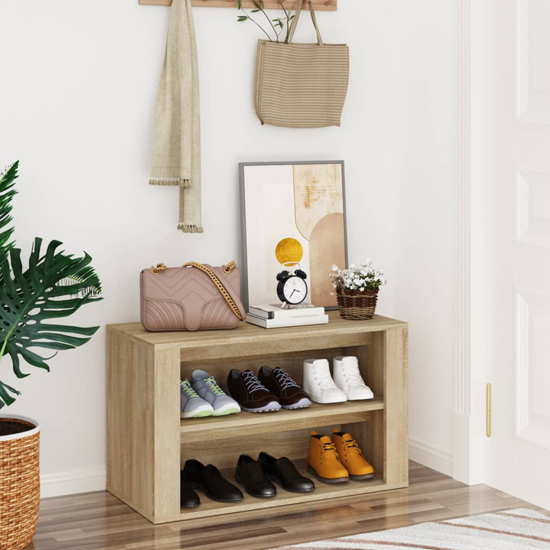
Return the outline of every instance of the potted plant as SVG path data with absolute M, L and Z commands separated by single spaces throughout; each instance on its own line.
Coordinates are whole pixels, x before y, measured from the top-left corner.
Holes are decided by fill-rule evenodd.
M 45 357 L 35 350 L 40 348 L 56 352 L 77 348 L 90 340 L 99 327 L 85 328 L 61 324 L 59 320 L 70 316 L 83 306 L 100 300 L 101 287 L 100 280 L 91 265 L 91 257 L 86 253 L 79 258 L 59 250 L 62 243 L 54 240 L 45 249 L 40 238 L 35 239 L 26 269 L 21 259 L 21 250 L 15 247 L 12 237 L 12 201 L 16 193 L 14 187 L 18 174 L 18 162 L 0 174 L 0 361 L 4 366 L 6 355 L 10 358 L 15 377 L 22 379 L 30 375 L 21 369 L 21 360 L 32 366 L 49 371 L 48 361 L 54 356 Z M 30 544 L 35 532 L 38 518 L 40 491 L 39 457 L 40 425 L 31 419 L 4 414 L 3 408 L 11 406 L 20 394 L 18 390 L 0 380 L 0 549 L 21 550 Z
M 348 269 L 343 270 L 334 264 L 330 277 L 336 292 L 341 318 L 352 320 L 363 320 L 372 319 L 375 313 L 378 299 L 379 288 L 387 283 L 382 269 L 377 269 L 372 266 L 372 260 L 368 260 L 358 266 L 352 264 Z

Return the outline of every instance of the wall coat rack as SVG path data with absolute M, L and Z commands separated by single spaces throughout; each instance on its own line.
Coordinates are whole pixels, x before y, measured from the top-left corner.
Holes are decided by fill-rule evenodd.
M 192 5 L 198 7 L 219 7 L 236 8 L 236 0 L 192 0 Z M 313 5 L 316 10 L 323 11 L 337 11 L 337 0 L 312 0 Z M 172 4 L 172 0 L 139 0 L 139 4 L 144 5 L 168 6 Z M 280 9 L 281 0 L 264 0 L 265 4 L 265 9 Z M 286 9 L 295 9 L 298 0 L 286 0 L 284 4 Z M 243 0 L 242 5 L 246 8 L 254 8 L 255 6 L 251 0 Z M 304 8 L 308 7 L 307 2 L 304 2 Z

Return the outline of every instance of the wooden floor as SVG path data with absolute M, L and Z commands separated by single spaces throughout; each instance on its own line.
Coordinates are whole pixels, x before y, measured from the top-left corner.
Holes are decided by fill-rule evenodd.
M 521 507 L 540 509 L 501 492 L 482 485 L 469 487 L 427 468 L 410 462 L 411 485 L 408 489 L 336 501 L 330 507 L 320 502 L 315 510 L 291 513 L 267 510 L 261 518 L 243 517 L 237 523 L 229 516 L 220 519 L 215 526 L 204 529 L 204 520 L 154 526 L 110 494 L 102 492 L 43 500 L 38 531 L 31 549 L 42 550 L 164 550 L 189 549 L 212 550 L 216 549 L 263 550 L 283 545 L 400 527 L 428 521 L 452 518 Z

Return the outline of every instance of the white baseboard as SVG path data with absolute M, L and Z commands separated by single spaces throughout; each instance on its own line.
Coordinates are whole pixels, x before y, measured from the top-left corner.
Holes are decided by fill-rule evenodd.
M 106 490 L 106 467 L 97 467 L 85 470 L 81 470 L 55 474 L 46 474 L 41 476 L 41 498 L 45 498 L 98 491 Z
M 409 459 L 449 476 L 453 476 L 453 457 L 452 453 L 443 450 L 431 445 L 425 443 L 413 438 L 409 438 Z

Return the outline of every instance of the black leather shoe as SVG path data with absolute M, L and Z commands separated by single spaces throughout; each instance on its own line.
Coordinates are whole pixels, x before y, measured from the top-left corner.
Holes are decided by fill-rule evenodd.
M 266 453 L 262 452 L 259 456 L 259 462 L 261 465 L 264 473 L 269 480 L 276 482 L 286 491 L 297 493 L 305 493 L 315 491 L 315 486 L 312 480 L 301 475 L 291 461 L 287 458 L 276 459 Z
M 246 492 L 251 496 L 257 498 L 270 498 L 275 497 L 277 493 L 276 488 L 266 477 L 259 462 L 255 461 L 248 455 L 240 455 L 236 469 L 235 478 L 237 482 L 245 486 Z
M 240 490 L 224 478 L 218 469 L 212 465 L 205 466 L 197 460 L 191 459 L 186 461 L 183 471 L 192 489 L 201 490 L 212 500 L 224 503 L 236 502 L 241 500 L 245 497 Z
M 199 506 L 201 502 L 199 497 L 195 491 L 191 487 L 185 475 L 184 471 L 181 471 L 180 480 L 180 503 L 182 508 L 194 508 Z

